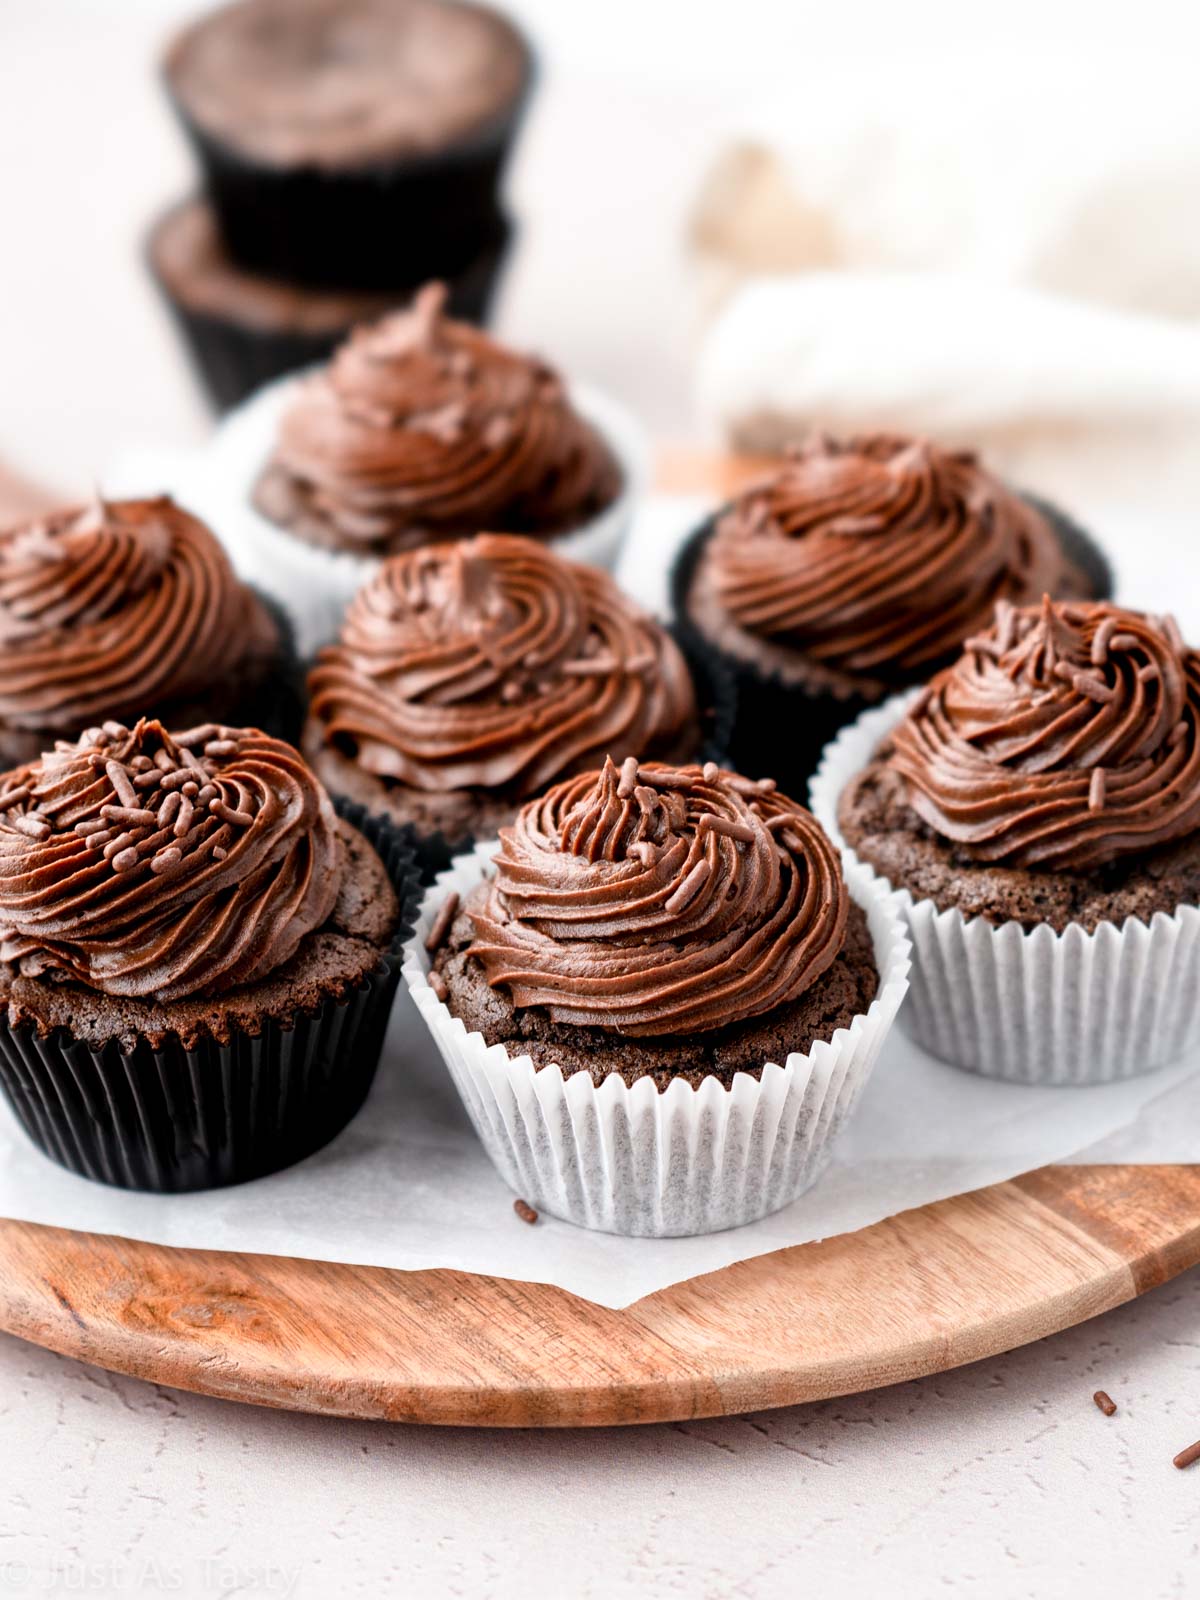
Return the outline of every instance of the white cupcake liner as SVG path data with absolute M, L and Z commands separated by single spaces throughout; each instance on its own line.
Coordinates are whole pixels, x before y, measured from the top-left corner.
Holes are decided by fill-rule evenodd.
M 1169 1064 L 1200 1043 L 1200 910 L 1186 905 L 1172 915 L 1157 913 L 1149 925 L 1132 917 L 1120 927 L 1105 921 L 1092 934 L 1073 926 L 1059 934 L 1046 925 L 1027 931 L 1015 920 L 996 925 L 953 909 L 939 911 L 933 901 L 899 890 L 899 905 L 913 943 L 911 990 L 903 1021 L 906 1029 L 924 1049 L 950 1063 L 988 1077 L 1016 1083 L 1058 1086 L 1105 1084 L 1143 1074 Z M 850 779 L 867 765 L 881 740 L 900 721 L 921 690 L 897 696 L 848 725 L 827 748 L 810 785 L 810 807 L 841 850 L 847 874 L 864 868 L 882 888 L 893 887 L 845 844 L 837 821 L 837 801 Z
M 484 875 L 497 845 L 492 841 L 459 858 L 439 877 L 425 899 L 401 969 L 416 1006 L 438 1045 L 485 1149 L 507 1185 L 534 1207 L 588 1228 L 635 1236 L 679 1236 L 713 1232 L 751 1222 L 786 1205 L 814 1183 L 829 1159 L 835 1139 L 852 1113 L 907 989 L 909 945 L 890 893 L 861 868 L 848 878 L 851 895 L 866 910 L 880 976 L 879 992 L 867 1012 L 804 1055 L 791 1054 L 784 1065 L 765 1064 L 760 1080 L 738 1072 L 730 1089 L 709 1077 L 697 1088 L 676 1080 L 661 1094 L 649 1077 L 628 1085 L 615 1073 L 596 1086 L 584 1071 L 567 1078 L 553 1065 L 537 1070 L 528 1054 L 511 1058 L 503 1045 L 488 1046 L 480 1032 L 469 1032 L 428 987 L 425 940 L 437 909 L 452 890 L 465 897 Z
M 301 655 L 308 656 L 337 636 L 345 610 L 359 588 L 379 569 L 381 557 L 325 549 L 300 539 L 261 515 L 252 504 L 253 489 L 274 448 L 281 416 L 304 373 L 293 374 L 269 384 L 225 417 L 209 444 L 187 470 L 187 506 L 206 521 L 224 543 L 240 575 L 277 599 L 290 614 Z M 648 455 L 644 428 L 623 405 L 588 385 L 570 385 L 572 404 L 604 437 L 622 469 L 622 489 L 612 505 L 577 530 L 551 538 L 548 545 L 563 556 L 610 570 L 614 567 L 637 504 L 646 490 Z

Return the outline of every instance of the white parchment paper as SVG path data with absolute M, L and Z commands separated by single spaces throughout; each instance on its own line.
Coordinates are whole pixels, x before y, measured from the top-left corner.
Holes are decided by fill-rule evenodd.
M 646 1240 L 591 1233 L 545 1217 L 532 1227 L 514 1217 L 512 1199 L 480 1148 L 440 1058 L 406 993 L 400 993 L 376 1087 L 364 1112 L 330 1147 L 297 1167 L 259 1182 L 208 1194 L 163 1198 L 105 1189 L 58 1169 L 26 1142 L 5 1103 L 0 1102 L 0 1215 L 183 1246 L 284 1254 L 410 1269 L 445 1267 L 550 1283 L 616 1308 L 670 1284 L 768 1251 L 860 1228 L 902 1210 L 1000 1181 L 1048 1162 L 1083 1157 L 1115 1162 L 1200 1161 L 1200 1053 L 1152 1076 L 1098 1088 L 1033 1088 L 989 1082 L 934 1061 L 896 1028 L 890 1035 L 855 1117 L 837 1147 L 832 1165 L 815 1188 L 786 1210 L 745 1228 L 693 1239 Z M 698 508 L 687 502 L 658 502 L 635 531 L 624 582 L 650 605 L 659 601 L 670 548 Z

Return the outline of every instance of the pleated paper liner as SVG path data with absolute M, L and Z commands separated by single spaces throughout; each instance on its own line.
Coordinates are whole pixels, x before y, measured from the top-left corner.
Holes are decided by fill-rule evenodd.
M 398 981 L 402 950 L 411 933 L 417 885 L 407 834 L 352 804 L 336 801 L 336 811 L 374 846 L 384 863 L 401 904 L 398 925 L 376 967 L 355 990 L 341 999 L 327 998 L 313 1015 L 298 1010 L 286 1025 L 271 1019 L 257 1036 L 235 1028 L 227 1044 L 207 1040 L 188 1050 L 174 1037 L 157 1050 L 142 1039 L 129 1051 L 112 1041 L 97 1049 L 60 1030 L 41 1038 L 31 1026 L 15 1028 L 0 1020 L 0 1083 L 28 1136 L 48 1157 L 81 1176 L 123 1188 L 168 1193 L 238 1184 L 293 1164 L 327 1144 L 357 1113 L 373 1081 Z
M 722 662 L 737 685 L 738 718 L 728 749 L 735 768 L 751 777 L 772 776 L 784 792 L 801 799 L 825 747 L 842 728 L 879 703 L 856 693 L 843 696 L 819 692 L 767 672 L 724 651 L 702 635 L 689 616 L 688 600 L 703 548 L 727 508 L 722 508 L 691 534 L 679 550 L 669 576 L 672 613 L 679 625 L 693 634 L 694 649 Z M 1086 533 L 1060 511 L 1031 496 L 1023 496 L 1052 522 L 1067 558 L 1083 572 L 1099 600 L 1112 595 L 1112 573 L 1106 557 Z
M 912 989 L 903 1024 L 921 1046 L 941 1059 L 984 1076 L 1017 1083 L 1062 1086 L 1111 1083 L 1157 1069 L 1200 1045 L 1200 909 L 1182 905 L 1172 917 L 1158 912 L 1148 924 L 1131 917 L 1121 927 L 1104 922 L 1091 934 L 1076 925 L 1059 934 L 1046 925 L 1027 931 L 1015 920 L 997 924 L 944 909 L 901 888 L 897 899 L 913 945 Z M 920 690 L 913 690 L 866 714 L 840 734 L 825 754 L 811 787 L 812 810 L 842 851 L 847 870 L 864 870 L 885 889 L 892 885 L 846 846 L 837 823 L 837 800 L 852 777 L 867 765 L 881 740 L 899 722 Z
M 179 208 L 172 208 L 153 230 L 147 248 L 147 263 L 179 330 L 192 365 L 215 410 L 228 411 L 273 380 L 327 360 L 346 338 L 357 321 L 370 320 L 395 307 L 403 306 L 431 275 L 448 284 L 447 315 L 479 326 L 486 325 L 510 249 L 513 232 L 509 219 L 497 213 L 471 260 L 451 270 L 447 262 L 427 273 L 401 279 L 358 314 L 304 327 L 290 311 L 270 317 L 229 309 L 219 312 L 212 305 L 191 301 L 158 265 L 155 244 L 160 230 L 170 224 Z M 304 295 L 307 291 L 267 278 L 262 289 Z M 244 277 L 243 269 L 229 265 L 230 276 Z
M 461 269 L 475 257 L 497 211 L 500 180 L 532 89 L 535 67 L 529 43 L 508 25 L 524 55 L 524 75 L 510 101 L 476 129 L 441 148 L 325 167 L 312 163 L 282 164 L 259 160 L 215 136 L 194 120 L 174 92 L 169 71 L 164 76 L 168 96 L 201 165 L 206 193 L 216 211 L 224 241 L 235 262 L 249 270 L 311 287 L 382 291 Z
M 852 1113 L 907 989 L 909 946 L 891 895 L 859 869 L 846 877 L 852 897 L 867 913 L 879 975 L 879 991 L 867 1012 L 806 1053 L 764 1065 L 760 1079 L 739 1071 L 728 1088 L 711 1076 L 697 1088 L 679 1079 L 661 1093 L 649 1077 L 629 1084 L 613 1073 L 597 1087 L 584 1071 L 565 1079 L 557 1066 L 536 1069 L 529 1055 L 514 1056 L 472 1032 L 439 1001 L 426 980 L 431 960 L 423 945 L 438 908 L 452 890 L 465 897 L 489 869 L 494 842 L 456 861 L 427 893 L 404 962 L 404 980 L 446 1063 L 483 1145 L 505 1183 L 534 1207 L 590 1229 L 636 1236 L 681 1236 L 712 1232 L 749 1223 L 790 1203 L 817 1181 Z
M 722 766 L 729 766 L 728 743 L 737 715 L 736 690 L 732 676 L 722 661 L 696 649 L 686 631 L 672 625 L 669 630 L 682 650 L 691 674 L 701 717 L 701 738 L 699 746 L 691 758 L 700 763 L 711 760 Z M 440 830 L 423 831 L 414 823 L 405 823 L 423 883 L 429 885 L 457 856 L 470 852 L 479 841 L 477 835 L 468 831 L 453 839 Z M 514 801 L 514 814 L 520 802 Z

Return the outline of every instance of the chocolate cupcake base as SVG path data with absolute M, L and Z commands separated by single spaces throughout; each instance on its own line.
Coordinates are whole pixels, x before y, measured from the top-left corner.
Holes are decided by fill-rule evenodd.
M 346 802 L 336 802 L 337 813 L 377 854 L 400 903 L 397 923 L 372 964 L 339 995 L 298 989 L 291 1009 L 271 1003 L 256 1024 L 249 1018 L 231 1020 L 219 1039 L 194 1027 L 186 1034 L 153 1030 L 132 1037 L 108 1036 L 114 1019 L 96 1014 L 107 997 L 86 995 L 71 1019 L 71 988 L 46 993 L 46 1005 L 62 1011 L 65 1026 L 12 1020 L 12 1003 L 0 1012 L 0 1084 L 29 1138 L 50 1158 L 79 1175 L 116 1186 L 165 1193 L 212 1188 L 247 1181 L 293 1164 L 328 1143 L 358 1111 L 374 1078 L 399 974 L 401 952 L 411 931 L 416 883 L 408 838 L 385 822 Z
M 326 360 L 355 326 L 405 304 L 424 280 L 422 275 L 406 276 L 382 291 L 310 290 L 279 278 L 254 276 L 230 260 L 218 235 L 215 219 L 202 201 L 189 201 L 171 209 L 154 227 L 147 245 L 147 262 L 180 331 L 193 365 L 216 410 L 225 412 L 273 379 Z M 479 236 L 470 260 L 432 269 L 448 285 L 448 314 L 478 325 L 486 324 L 512 238 L 512 224 L 498 212 Z
M 692 618 L 689 601 L 703 549 L 724 512 L 719 510 L 687 538 L 676 556 L 669 579 L 672 610 L 680 636 L 688 636 L 690 653 L 727 673 L 733 685 L 738 715 L 727 746 L 731 765 L 748 776 L 773 776 L 784 791 L 802 796 L 827 744 L 846 726 L 880 703 L 883 694 L 836 694 L 784 678 L 725 650 L 703 633 Z M 1052 523 L 1064 553 L 1098 600 L 1112 596 L 1113 575 L 1108 560 L 1089 535 L 1063 513 L 1028 494 L 1024 498 Z

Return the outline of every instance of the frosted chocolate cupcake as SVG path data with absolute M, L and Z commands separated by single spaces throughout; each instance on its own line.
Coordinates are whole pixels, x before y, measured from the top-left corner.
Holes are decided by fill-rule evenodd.
M 30 1136 L 56 1161 L 88 1176 L 123 1186 L 171 1191 L 239 1181 L 288 1164 L 328 1141 L 358 1108 L 373 1076 L 396 978 L 411 857 L 388 830 L 350 810 L 343 819 L 294 749 L 259 732 L 212 724 L 170 735 L 159 722 L 142 720 L 131 729 L 111 720 L 0 778 L 0 1082 Z
M 357 331 L 323 370 L 271 386 L 224 420 L 202 469 L 206 508 L 256 577 L 288 609 L 304 654 L 335 638 L 345 608 L 387 555 L 488 530 L 543 538 L 573 558 L 609 568 L 615 563 L 641 479 L 642 443 L 639 431 L 620 407 L 594 392 L 564 385 L 546 366 L 505 349 L 478 330 L 445 317 L 443 284 L 421 290 L 411 308 Z
M 548 367 L 508 350 L 476 329 L 445 317 L 446 286 L 437 282 L 422 289 L 411 307 L 356 331 L 328 366 L 298 388 L 281 417 L 274 453 L 257 486 L 255 502 L 265 516 L 311 543 L 383 556 L 435 540 L 468 535 L 482 528 L 547 536 L 578 528 L 611 503 L 619 490 L 619 471 L 601 436 L 574 411 L 561 380 Z
M 295 736 L 299 713 L 296 669 L 287 622 L 237 579 L 224 551 L 205 525 L 166 497 L 103 502 L 53 513 L 0 532 L 0 758 L 10 764 L 32 758 L 45 747 L 105 718 L 126 718 L 145 710 L 185 723 L 198 717 L 256 721 L 274 731 Z
M 1159 1065 L 1200 1034 L 1189 998 L 1200 964 L 1200 664 L 1171 622 L 1106 604 L 1051 603 L 1037 607 L 999 606 L 995 621 L 903 711 L 895 704 L 846 732 L 814 783 L 814 801 L 823 817 L 835 803 L 841 838 L 860 860 L 905 894 L 916 934 L 915 1029 L 935 1052 L 982 1071 L 1034 1081 L 1098 1081 Z
M 233 259 L 252 271 L 333 289 L 396 289 L 437 273 L 458 275 L 494 230 L 499 180 L 529 87 L 532 65 L 529 47 L 511 22 L 496 11 L 457 0 L 241 0 L 202 17 L 173 39 L 164 63 L 167 90 L 203 165 L 207 186 Z
M 685 658 L 667 631 L 631 604 L 606 574 L 562 559 L 536 541 L 489 533 L 473 539 L 394 556 L 359 593 L 346 616 L 339 643 L 323 650 L 309 679 L 310 711 L 303 747 L 329 789 L 414 828 L 430 865 L 444 865 L 451 848 L 464 848 L 473 837 L 492 837 L 527 797 L 563 776 L 642 749 L 668 759 L 693 758 L 704 744 L 706 727 Z
M 996 602 L 1032 603 L 1046 592 L 1063 598 L 1104 596 L 1111 585 L 1107 567 L 1090 542 L 1060 515 L 1007 489 L 968 453 L 944 451 L 929 443 L 879 434 L 841 441 L 815 436 L 772 477 L 748 490 L 688 543 L 673 574 L 676 611 L 734 666 L 746 688 L 732 754 L 751 770 L 785 745 L 773 768 L 792 782 L 806 777 L 835 728 L 902 687 L 921 682 L 956 655 L 964 639 L 987 623 Z
M 147 245 L 148 264 L 173 314 L 198 373 L 216 408 L 229 409 L 271 380 L 327 359 L 357 325 L 408 303 L 425 274 L 386 290 L 360 291 L 313 287 L 249 272 L 230 257 L 211 207 L 199 199 L 173 206 L 155 225 Z M 512 232 L 507 221 L 501 216 L 482 239 L 476 256 L 448 279 L 448 314 L 475 323 L 485 323 Z
M 692 1232 L 732 1225 L 784 1204 L 814 1180 L 857 1096 L 904 989 L 907 955 L 885 893 L 862 896 L 842 873 L 836 850 L 812 816 L 768 782 L 753 782 L 712 765 L 678 767 L 630 759 L 560 783 L 522 808 L 489 863 L 483 848 L 440 879 L 421 914 L 425 960 L 406 959 L 405 975 L 500 1171 L 528 1199 L 570 1219 L 625 1232 Z

